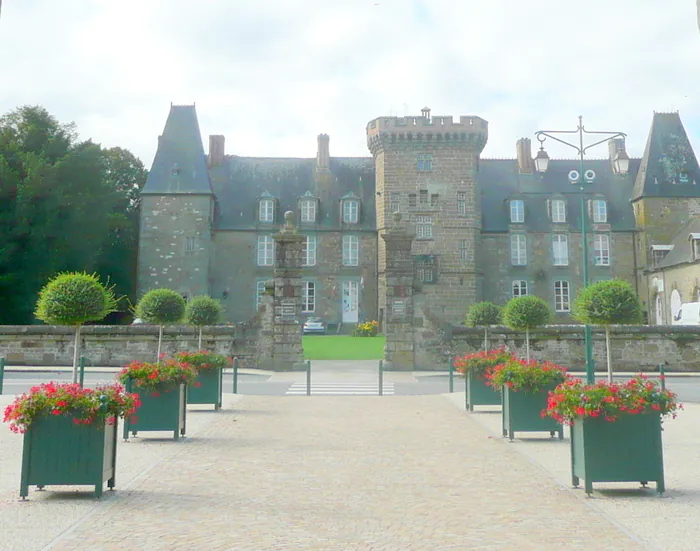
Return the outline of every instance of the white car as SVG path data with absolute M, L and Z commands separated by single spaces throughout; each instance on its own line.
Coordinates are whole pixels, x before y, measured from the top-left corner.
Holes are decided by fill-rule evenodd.
M 303 334 L 319 334 L 326 335 L 326 325 L 324 321 L 320 318 L 310 318 L 306 320 L 303 326 Z

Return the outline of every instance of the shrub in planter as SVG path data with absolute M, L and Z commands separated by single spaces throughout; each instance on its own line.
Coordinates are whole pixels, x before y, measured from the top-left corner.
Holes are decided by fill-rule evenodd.
M 466 395 L 466 407 L 472 412 L 475 405 L 501 405 L 500 387 L 496 388 L 487 385 L 486 374 L 494 367 L 514 358 L 503 347 L 485 352 L 480 352 L 456 357 L 453 362 L 454 367 L 461 373 L 465 375 Z
M 465 324 L 471 327 L 484 327 L 484 351 L 488 351 L 488 335 L 489 327 L 501 323 L 502 317 L 502 311 L 500 307 L 490 302 L 480 302 L 474 304 L 469 310 L 466 317 Z
M 194 367 L 197 371 L 197 377 L 188 385 L 187 404 L 213 404 L 217 410 L 221 407 L 222 397 L 222 379 L 223 369 L 231 364 L 231 359 L 208 351 L 199 351 L 197 352 L 182 352 L 175 355 L 176 360 Z
M 352 334 L 356 337 L 371 337 L 376 336 L 378 332 L 379 322 L 374 320 L 370 321 L 356 324 Z
M 588 286 L 579 294 L 574 304 L 574 317 L 583 323 L 601 325 L 605 326 L 607 368 L 608 372 L 608 381 L 612 383 L 613 375 L 610 341 L 610 324 L 629 324 L 638 323 L 642 318 L 641 304 L 636 292 L 628 282 L 620 280 L 606 280 Z
M 127 393 L 122 385 L 106 385 L 91 389 L 83 389 L 77 384 L 57 384 L 51 382 L 33 388 L 27 393 L 17 397 L 4 411 L 4 421 L 9 423 L 11 431 L 24 434 L 24 439 L 20 493 L 26 499 L 30 485 L 36 485 L 41 489 L 47 485 L 94 485 L 96 494 L 100 497 L 105 479 L 111 489 L 115 486 L 117 418 L 132 415 L 140 405 L 139 397 L 135 394 Z
M 546 302 L 538 297 L 529 295 L 511 299 L 504 308 L 503 313 L 503 320 L 508 327 L 518 330 L 524 330 L 526 334 L 526 359 L 530 361 L 530 346 L 529 333 L 530 329 L 547 324 L 551 318 L 551 312 Z
M 198 349 L 202 350 L 202 330 L 203 326 L 214 325 L 220 321 L 222 314 L 222 307 L 220 302 L 208 296 L 198 296 L 191 299 L 187 304 L 185 310 L 185 319 L 188 324 L 197 326 L 199 331 L 198 340 Z
M 161 359 L 161 354 L 163 330 L 163 325 L 171 323 L 177 323 L 181 321 L 185 314 L 185 302 L 181 295 L 170 289 L 154 289 L 146 293 L 137 304 L 135 311 L 136 317 L 140 318 L 145 322 L 151 324 L 155 324 L 159 326 L 159 331 L 157 355 L 157 359 Z
M 491 386 L 503 389 L 503 434 L 512 440 L 516 431 L 536 432 L 541 431 L 549 432 L 552 436 L 556 433 L 563 439 L 563 429 L 560 423 L 542 414 L 548 404 L 548 393 L 567 378 L 566 369 L 550 362 L 527 361 L 518 359 L 511 359 L 493 368 L 486 374 Z
M 132 390 L 140 396 L 141 407 L 137 416 L 126 416 L 124 426 L 124 439 L 128 438 L 129 431 L 134 435 L 139 431 L 173 431 L 175 440 L 184 435 L 186 426 L 186 388 L 197 377 L 197 371 L 188 364 L 179 362 L 173 359 L 167 359 L 157 363 L 133 362 L 124 368 L 117 376 L 119 380 L 125 383 L 127 390 Z
M 75 332 L 72 383 L 78 382 L 78 367 L 80 352 L 80 335 L 81 327 L 84 323 L 92 321 L 99 321 L 112 312 L 116 311 L 117 302 L 112 289 L 103 285 L 95 274 L 77 273 L 61 273 L 53 278 L 44 286 L 40 292 L 35 311 L 35 317 L 49 324 L 75 326 Z
M 584 478 L 586 493 L 591 494 L 593 482 L 618 482 L 639 481 L 644 485 L 651 480 L 656 481 L 657 491 L 664 493 L 663 453 L 661 433 L 662 416 L 675 417 L 678 410 L 682 408 L 674 393 L 662 388 L 642 374 L 624 383 L 599 382 L 595 384 L 585 384 L 579 379 L 567 380 L 550 393 L 546 415 L 560 422 L 571 425 L 571 457 L 573 486 L 578 486 L 580 478 Z

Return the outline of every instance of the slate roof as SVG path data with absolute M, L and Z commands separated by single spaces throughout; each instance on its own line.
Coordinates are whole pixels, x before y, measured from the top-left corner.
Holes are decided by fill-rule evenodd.
M 673 249 L 667 253 L 663 260 L 651 271 L 654 271 L 675 266 L 682 264 L 695 262 L 692 255 L 692 247 L 689 241 L 689 235 L 692 233 L 700 233 L 700 218 L 696 217 L 688 221 L 679 231 L 674 237 L 669 244 L 673 245 Z
M 361 200 L 360 221 L 351 227 L 358 229 L 371 230 L 376 229 L 374 163 L 372 158 L 331 157 L 329 163 L 330 175 L 324 175 L 317 182 L 316 173 L 316 159 L 292 158 L 267 158 L 226 156 L 223 165 L 210 169 L 210 176 L 217 203 L 214 228 L 220 230 L 244 229 L 267 226 L 257 222 L 258 200 L 267 192 L 277 201 L 276 222 L 281 222 L 284 212 L 288 210 L 299 212 L 297 201 L 309 191 L 313 197 L 322 199 L 315 227 L 322 229 L 337 229 L 341 226 L 340 201 L 342 197 L 353 195 Z
M 654 113 L 652 124 L 645 150 L 641 167 L 632 194 L 632 199 L 638 199 L 642 197 L 700 197 L 700 173 L 697 160 L 682 123 L 679 113 Z M 685 171 L 687 177 L 683 182 L 682 175 Z
M 579 170 L 579 160 L 551 160 L 546 173 L 519 173 L 517 160 L 481 159 L 477 179 L 481 190 L 482 204 L 482 231 L 487 232 L 508 232 L 510 223 L 509 200 L 514 199 L 523 199 L 525 207 L 525 226 L 529 232 L 550 232 L 552 227 L 547 209 L 547 200 L 562 197 L 567 201 L 567 224 L 574 233 L 580 229 L 580 196 L 579 187 L 569 183 L 568 175 L 571 170 Z M 586 200 L 600 197 L 607 201 L 609 223 L 612 231 L 635 231 L 635 219 L 630 199 L 640 159 L 631 159 L 628 175 L 614 175 L 609 159 L 584 161 L 584 170 L 593 169 L 596 174 L 596 179 L 585 187 Z
M 152 194 L 205 194 L 210 195 L 212 191 L 210 186 L 205 153 L 203 147 L 196 111 L 194 105 L 173 105 L 170 110 L 163 133 L 159 138 L 158 146 L 152 167 L 148 175 L 146 183 L 141 193 L 145 195 Z

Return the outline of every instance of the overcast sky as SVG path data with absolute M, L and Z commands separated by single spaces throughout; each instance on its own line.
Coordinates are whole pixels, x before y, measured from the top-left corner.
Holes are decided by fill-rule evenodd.
M 106 145 L 130 148 L 149 167 L 171 104 L 196 103 L 206 149 L 208 134 L 225 134 L 228 154 L 260 156 L 315 156 L 317 133 L 329 133 L 332 156 L 369 156 L 364 135 L 366 122 L 378 116 L 416 114 L 427 105 L 435 115 L 478 115 L 489 121 L 490 134 L 484 157 L 514 157 L 516 140 L 540 129 L 574 129 L 580 113 L 590 129 L 628 132 L 628 149 L 634 157 L 642 154 L 653 111 L 679 111 L 695 148 L 700 155 L 700 41 L 694 0 L 250 0 L 4 0 L 0 22 L 0 113 L 25 104 L 41 104 L 63 122 L 75 121 L 82 137 Z M 570 153 L 552 148 L 553 156 Z M 602 146 L 594 157 L 607 154 Z

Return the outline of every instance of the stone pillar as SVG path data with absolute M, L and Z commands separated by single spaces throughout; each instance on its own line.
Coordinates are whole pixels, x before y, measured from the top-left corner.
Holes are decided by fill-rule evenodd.
M 385 245 L 386 262 L 385 277 L 386 290 L 383 303 L 379 306 L 384 307 L 383 330 L 386 337 L 385 360 L 387 369 L 404 370 L 413 370 L 415 365 L 414 356 L 414 330 L 413 325 L 414 303 L 413 297 L 414 263 L 411 249 L 415 234 L 411 232 L 401 225 L 401 213 L 393 213 L 393 226 L 381 235 Z
M 288 210 L 284 215 L 285 223 L 281 231 L 274 236 L 276 252 L 276 260 L 274 274 L 274 314 L 272 359 L 273 369 L 277 371 L 286 371 L 303 368 L 302 328 L 299 318 L 301 306 L 301 271 L 303 248 L 305 237 L 299 234 L 293 223 L 294 213 Z
M 260 303 L 258 311 L 259 321 L 259 326 L 256 344 L 257 366 L 261 369 L 274 369 L 274 321 L 275 317 L 274 312 L 274 280 L 269 280 L 265 282 L 265 291 L 260 299 Z

